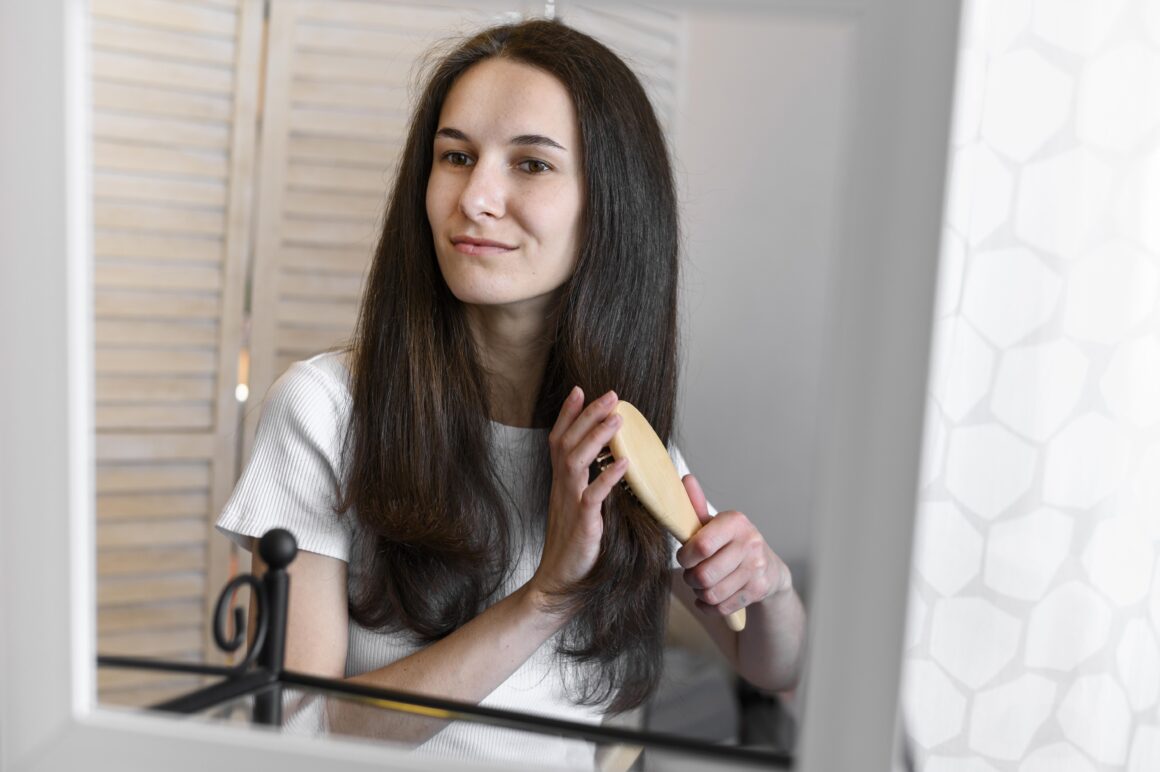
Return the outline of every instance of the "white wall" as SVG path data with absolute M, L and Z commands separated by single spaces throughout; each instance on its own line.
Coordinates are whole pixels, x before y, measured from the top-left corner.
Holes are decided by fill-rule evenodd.
M 811 493 L 816 450 L 823 339 L 828 312 L 825 291 L 837 217 L 840 130 L 847 110 L 852 38 L 841 19 L 764 14 L 701 12 L 690 16 L 684 106 L 674 130 L 678 183 L 681 189 L 686 254 L 683 301 L 685 375 L 678 441 L 715 507 L 742 510 L 757 523 L 774 549 L 790 564 L 800 585 L 810 549 Z

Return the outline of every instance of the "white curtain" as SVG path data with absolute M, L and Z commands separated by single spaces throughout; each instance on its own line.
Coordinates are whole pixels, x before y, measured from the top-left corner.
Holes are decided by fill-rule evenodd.
M 916 769 L 928 772 L 1087 772 L 1093 770 L 1160 771 L 1160 318 L 1156 303 L 1160 286 L 1160 1 L 1143 0 L 965 0 L 946 218 L 902 693 L 902 725 Z

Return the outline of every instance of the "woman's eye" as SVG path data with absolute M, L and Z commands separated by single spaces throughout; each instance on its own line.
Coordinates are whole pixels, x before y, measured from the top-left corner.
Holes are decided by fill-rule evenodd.
M 470 156 L 463 152 L 459 151 L 448 151 L 443 154 L 443 159 L 454 166 L 467 166 L 471 164 L 471 160 Z
M 550 171 L 552 167 L 547 163 L 537 159 L 528 159 L 518 163 L 518 168 L 532 174 L 541 174 L 545 172 Z

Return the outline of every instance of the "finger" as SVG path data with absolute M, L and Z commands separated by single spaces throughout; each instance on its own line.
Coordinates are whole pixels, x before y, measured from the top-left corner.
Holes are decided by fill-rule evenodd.
M 589 404 L 576 418 L 564 432 L 561 438 L 561 444 L 564 449 L 568 450 L 576 446 L 590 430 L 608 417 L 617 404 L 617 396 L 613 391 L 609 391 Z
M 717 586 L 737 572 L 745 557 L 744 549 L 739 545 L 730 543 L 706 559 L 687 569 L 683 574 L 684 581 L 695 590 L 702 591 Z M 717 594 L 715 602 L 719 602 L 734 592 L 745 582 L 743 580 L 729 585 L 727 594 Z
M 737 518 L 731 510 L 710 518 L 700 529 L 694 533 L 676 553 L 676 558 L 681 567 L 690 569 L 714 555 L 736 537 Z
M 592 480 L 593 465 L 602 448 L 606 446 L 621 424 L 623 419 L 614 413 L 595 426 L 579 445 L 569 448 L 566 444 L 559 449 L 562 453 L 553 474 L 578 495 Z
M 687 494 L 693 507 L 694 511 L 703 526 L 713 518 L 708 511 L 708 502 L 698 481 L 692 474 L 688 474 L 681 478 Z
M 623 418 L 618 414 L 612 413 L 599 423 L 592 427 L 588 433 L 569 452 L 569 465 L 574 464 L 577 469 L 591 465 L 599 455 L 602 449 L 607 447 L 623 423 Z
M 583 390 L 578 386 L 574 386 L 564 401 L 552 429 L 549 433 L 549 442 L 554 445 L 559 443 L 567 430 L 575 420 L 583 405 Z
M 750 520 L 741 512 L 734 510 L 727 510 L 710 517 L 706 523 L 689 538 L 676 554 L 677 561 L 684 568 L 690 568 L 705 560 L 732 542 L 748 545 L 751 550 L 764 543 L 760 534 Z
M 725 576 L 719 581 L 701 589 L 694 589 L 694 593 L 697 598 L 710 605 L 719 605 L 743 590 L 748 589 L 748 594 L 751 598 L 756 596 L 752 573 L 740 567 Z
M 600 506 L 623 477 L 629 465 L 629 461 L 626 457 L 616 461 L 593 480 L 584 491 L 581 498 L 582 507 L 599 510 Z
M 696 606 L 704 612 L 718 614 L 722 616 L 727 616 L 746 607 L 757 600 L 756 596 L 750 592 L 748 587 L 744 587 L 718 604 L 710 604 L 698 598 L 695 602 Z

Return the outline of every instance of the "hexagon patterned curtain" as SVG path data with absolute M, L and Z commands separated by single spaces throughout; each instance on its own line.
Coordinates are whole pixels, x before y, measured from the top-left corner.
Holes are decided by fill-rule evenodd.
M 1160 3 L 1145 0 L 966 0 L 928 414 L 902 697 L 902 722 L 913 767 L 931 772 L 1089 772 L 1095 770 L 1160 770 L 1160 316 L 1156 308 L 1160 270 Z

